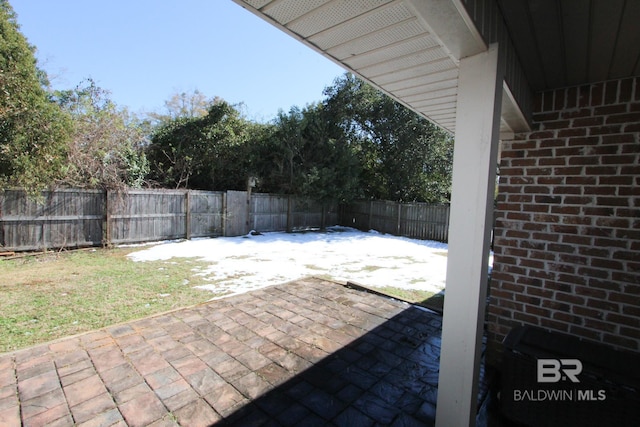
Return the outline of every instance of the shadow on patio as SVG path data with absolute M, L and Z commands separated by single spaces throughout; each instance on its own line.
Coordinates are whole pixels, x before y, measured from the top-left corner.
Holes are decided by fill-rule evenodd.
M 300 333 L 296 338 L 302 341 L 311 341 L 328 351 L 325 340 L 342 341 L 346 344 L 318 361 L 312 366 L 289 379 L 285 377 L 273 378 L 284 382 L 227 417 L 218 425 L 324 425 L 331 424 L 348 426 L 381 425 L 431 425 L 434 419 L 437 391 L 441 325 L 441 316 L 415 307 L 387 300 L 380 296 L 363 296 L 357 300 L 343 297 L 330 302 L 328 315 L 307 331 L 292 329 Z M 290 352 L 306 359 L 314 358 L 290 340 L 278 340 Z M 350 324 L 354 334 L 361 334 L 356 328 L 363 328 L 361 336 L 348 343 L 352 336 L 346 337 L 340 331 Z M 315 329 L 322 337 L 308 339 Z M 358 316 L 348 310 L 360 311 Z M 346 307 L 334 307 L 335 302 Z M 332 310 L 345 310 L 339 313 Z
M 0 356 L 0 367 L 3 374 L 0 401 L 0 416 L 19 425 L 64 425 L 84 423 L 142 425 L 306 425 L 362 426 L 366 425 L 427 426 L 434 423 L 440 351 L 441 316 L 422 308 L 320 279 L 304 279 L 109 328 L 91 333 Z

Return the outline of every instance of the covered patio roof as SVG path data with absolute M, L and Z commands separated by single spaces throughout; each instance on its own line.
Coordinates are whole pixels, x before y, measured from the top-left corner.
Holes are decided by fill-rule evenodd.
M 538 0 L 534 1 L 510 0 L 450 0 L 444 1 L 386 0 L 348 1 L 344 0 L 233 0 L 239 4 L 370 83 L 403 104 L 452 133 L 456 130 L 456 108 L 460 59 L 488 50 L 489 43 L 499 42 L 507 57 L 501 109 L 501 134 L 508 139 L 510 133 L 529 130 L 531 104 L 531 92 L 632 76 L 640 74 L 640 33 L 635 29 L 640 13 L 640 4 L 621 0 Z
M 542 91 L 640 75 L 640 33 L 637 26 L 640 15 L 640 3 L 634 1 L 614 0 L 562 0 L 526 1 L 498 0 L 498 5 L 530 85 L 534 91 Z
M 455 133 L 456 108 L 460 59 L 486 50 L 487 46 L 482 36 L 473 24 L 471 17 L 458 2 L 427 2 L 412 0 L 338 1 L 321 0 L 317 1 L 237 0 L 238 3 L 362 78 L 403 104 L 450 132 Z M 505 113 L 501 128 L 504 133 L 527 129 L 525 117 L 520 113 L 509 85 L 504 85 Z
M 370 83 L 404 105 L 455 135 L 455 144 L 447 280 L 436 424 L 443 426 L 473 425 L 487 284 L 487 262 L 493 214 L 493 204 L 499 139 L 512 139 L 515 133 L 531 131 L 534 92 L 640 75 L 640 34 L 635 27 L 640 18 L 640 3 L 622 0 L 233 0 L 239 4 Z

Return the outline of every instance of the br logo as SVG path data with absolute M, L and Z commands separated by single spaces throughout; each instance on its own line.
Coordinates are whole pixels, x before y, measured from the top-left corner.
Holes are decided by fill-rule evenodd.
M 556 383 L 560 381 L 564 381 L 569 380 L 574 383 L 579 383 L 580 381 L 577 377 L 582 371 L 582 363 L 577 359 L 537 359 L 537 383 Z

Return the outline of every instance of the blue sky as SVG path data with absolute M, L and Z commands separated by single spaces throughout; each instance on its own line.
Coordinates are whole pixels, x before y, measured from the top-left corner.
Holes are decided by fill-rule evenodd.
M 17 15 L 21 30 L 31 44 L 36 46 L 39 65 L 49 73 L 55 89 L 71 89 L 85 78 L 92 77 L 99 86 L 110 91 L 113 102 L 134 112 L 161 111 L 165 100 L 175 93 L 198 90 L 209 97 L 220 96 L 232 104 L 244 103 L 243 111 L 250 120 L 263 121 L 271 120 L 280 109 L 287 111 L 293 106 L 304 106 L 323 98 L 322 91 L 344 72 L 340 67 L 236 4 L 230 0 L 117 0 L 104 1 L 83 0 L 9 0 Z

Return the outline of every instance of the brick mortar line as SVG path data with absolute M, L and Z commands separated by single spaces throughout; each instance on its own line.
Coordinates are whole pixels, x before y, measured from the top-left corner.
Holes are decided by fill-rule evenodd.
M 19 381 L 17 371 L 17 358 L 15 354 L 11 356 L 13 375 L 15 386 L 15 391 L 16 399 L 18 403 L 18 416 L 21 423 L 23 422 L 23 414 L 22 405 L 20 397 L 20 393 L 18 385 Z
M 100 379 L 105 389 L 112 401 L 115 407 L 123 421 L 125 420 L 124 416 L 120 410 L 119 406 L 116 401 L 112 393 L 107 386 L 101 374 L 97 368 L 94 362 L 93 357 L 90 351 L 99 348 L 107 346 L 109 344 L 105 344 L 101 346 L 91 348 L 87 348 L 87 344 L 80 341 L 80 347 L 86 354 L 88 358 L 91 363 L 91 366 L 94 372 Z M 122 352 L 119 346 L 112 335 L 107 331 L 106 331 L 107 327 L 105 327 L 95 331 L 91 331 L 74 336 L 74 338 L 81 336 L 86 335 L 93 332 L 102 331 L 107 332 L 109 337 L 113 340 L 114 344 L 118 346 L 118 349 Z M 65 401 L 69 410 L 71 416 L 75 424 L 75 418 L 68 403 L 65 392 Z M 112 409 L 108 409 L 98 414 L 94 414 L 97 416 L 103 413 L 110 411 Z M 63 392 L 65 391 L 63 387 Z
M 215 409 L 198 390 L 196 390 L 193 386 L 173 364 L 172 361 L 166 361 L 172 368 L 176 370 L 182 379 L 189 385 L 190 389 L 194 391 L 201 400 L 208 406 L 219 416 L 222 421 L 228 419 Z M 230 382 L 224 378 L 210 366 L 199 356 L 195 354 L 192 350 L 187 348 L 185 344 L 178 340 L 175 340 L 190 352 L 192 356 L 196 358 L 206 366 L 211 369 L 225 381 L 230 386 L 240 394 L 250 400 L 252 399 L 240 391 Z M 153 389 L 144 376 L 140 374 L 136 367 L 132 366 L 135 371 L 140 375 L 141 375 L 145 383 L 152 391 L 168 412 L 175 420 L 176 424 L 183 425 L 178 422 L 178 418 L 173 411 L 168 408 L 163 399 L 161 399 Z M 199 337 L 212 344 L 217 348 L 219 348 L 216 344 L 212 342 L 202 333 L 199 330 L 192 327 L 180 317 L 174 316 L 173 317 L 193 331 Z M 192 403 L 190 401 L 184 405 L 176 409 L 176 412 Z M 151 345 L 154 352 L 164 358 L 161 353 L 158 353 L 156 349 Z M 238 360 L 233 356 L 229 355 L 235 361 L 242 364 L 242 362 Z M 216 323 L 205 319 L 209 323 Z M 190 356 L 185 356 L 178 361 Z M 147 343 L 147 338 L 143 338 Z M 202 305 L 203 304 L 199 304 L 195 307 Z M 167 336 L 171 336 L 169 332 Z M 230 306 L 235 307 L 235 304 Z M 247 366 L 243 364 L 243 366 Z

